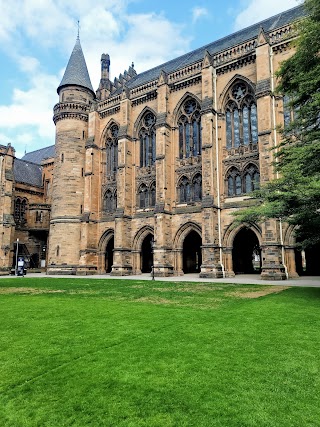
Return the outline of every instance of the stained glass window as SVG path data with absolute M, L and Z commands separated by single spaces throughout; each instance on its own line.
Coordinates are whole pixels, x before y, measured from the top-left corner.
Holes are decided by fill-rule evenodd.
M 157 183 L 153 182 L 150 187 L 150 206 L 153 207 L 155 206 L 156 202 L 156 184 Z
M 194 201 L 201 201 L 202 199 L 202 178 L 200 174 L 197 174 L 193 180 L 193 189 Z
M 150 166 L 154 164 L 156 159 L 156 133 L 155 126 L 156 118 L 154 114 L 148 111 L 142 119 L 141 126 L 139 134 L 140 146 L 140 167 L 145 167 Z
M 116 197 L 116 191 L 109 189 L 105 192 L 103 203 L 103 208 L 105 212 L 114 212 L 116 209 L 117 200 Z
M 241 186 L 242 188 L 241 178 L 238 174 L 235 178 L 236 195 L 240 195 L 242 193 L 242 189 Z
M 229 100 L 226 106 L 226 145 L 228 149 L 242 145 L 254 144 L 258 143 L 257 114 L 257 110 L 251 89 L 244 83 L 239 82 L 235 84 L 231 89 L 229 93 Z
M 188 99 L 183 105 L 181 109 L 182 113 L 180 117 L 178 122 L 179 130 L 179 156 L 182 160 L 182 158 L 188 158 L 188 157 L 201 155 L 201 123 L 200 108 L 197 102 L 192 99 Z
M 244 106 L 243 111 L 243 141 L 244 145 L 248 145 L 250 143 L 249 130 L 249 110 L 247 106 Z
M 232 112 L 228 111 L 226 113 L 226 120 L 227 144 L 227 148 L 231 148 L 232 146 L 232 128 L 231 117 L 231 113 Z
M 106 170 L 107 176 L 109 176 L 114 173 L 116 172 L 118 164 L 118 131 L 119 129 L 117 125 L 112 125 L 108 131 L 107 133 L 108 135 L 106 145 Z
M 251 112 L 250 116 L 251 120 L 251 140 L 253 144 L 257 144 L 258 142 L 258 137 L 257 118 L 257 109 L 255 104 L 252 104 L 251 107 Z

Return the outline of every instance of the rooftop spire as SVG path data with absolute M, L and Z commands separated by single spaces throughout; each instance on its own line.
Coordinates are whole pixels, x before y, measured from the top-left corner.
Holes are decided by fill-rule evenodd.
M 94 93 L 87 67 L 86 63 L 81 46 L 80 42 L 79 33 L 79 23 L 78 25 L 78 33 L 75 45 L 72 52 L 69 60 L 63 77 L 57 89 L 58 94 L 62 87 L 70 85 L 74 85 L 81 86 L 90 90 Z

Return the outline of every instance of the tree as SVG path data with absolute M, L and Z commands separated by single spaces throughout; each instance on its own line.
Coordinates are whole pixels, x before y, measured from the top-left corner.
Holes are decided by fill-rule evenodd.
M 295 53 L 287 60 L 282 63 L 277 74 L 279 81 L 277 92 L 281 94 L 285 94 L 290 98 L 289 106 L 294 113 L 292 121 L 281 129 L 282 141 L 274 151 L 275 161 L 274 165 L 280 177 L 271 181 L 252 194 L 261 202 L 256 205 L 236 213 L 237 222 L 260 221 L 269 218 L 279 218 L 297 226 L 297 239 L 303 247 L 312 246 L 320 242 L 320 4 L 319 0 L 306 0 L 304 6 L 307 12 L 307 16 L 297 24 L 298 36 L 294 42 Z

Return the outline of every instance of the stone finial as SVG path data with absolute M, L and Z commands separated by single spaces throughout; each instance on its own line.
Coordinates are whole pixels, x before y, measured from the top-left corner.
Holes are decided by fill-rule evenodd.
M 212 64 L 212 57 L 208 51 L 209 50 L 206 50 L 204 56 L 203 62 L 202 64 L 202 68 L 207 68 L 211 66 Z
M 257 46 L 260 46 L 269 43 L 269 38 L 267 34 L 265 32 L 263 27 L 260 27 L 260 30 L 257 39 Z
M 169 83 L 168 82 L 168 78 L 167 73 L 163 70 L 161 70 L 158 81 L 158 86 L 165 84 Z
M 129 66 L 128 73 L 131 77 L 133 77 L 137 75 L 137 74 L 134 68 L 133 67 L 134 64 L 132 62 L 132 66 Z
M 122 92 L 121 97 L 122 100 L 129 99 L 130 97 L 130 91 L 124 84 Z

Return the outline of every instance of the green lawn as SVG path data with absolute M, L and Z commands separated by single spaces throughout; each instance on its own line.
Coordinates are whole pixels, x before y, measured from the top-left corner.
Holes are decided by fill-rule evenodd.
M 25 278 L 0 279 L 0 426 L 13 427 L 113 426 L 118 427 L 192 426 L 255 427 L 320 427 L 320 289 L 198 283 L 175 283 L 152 281 L 39 278 Z

